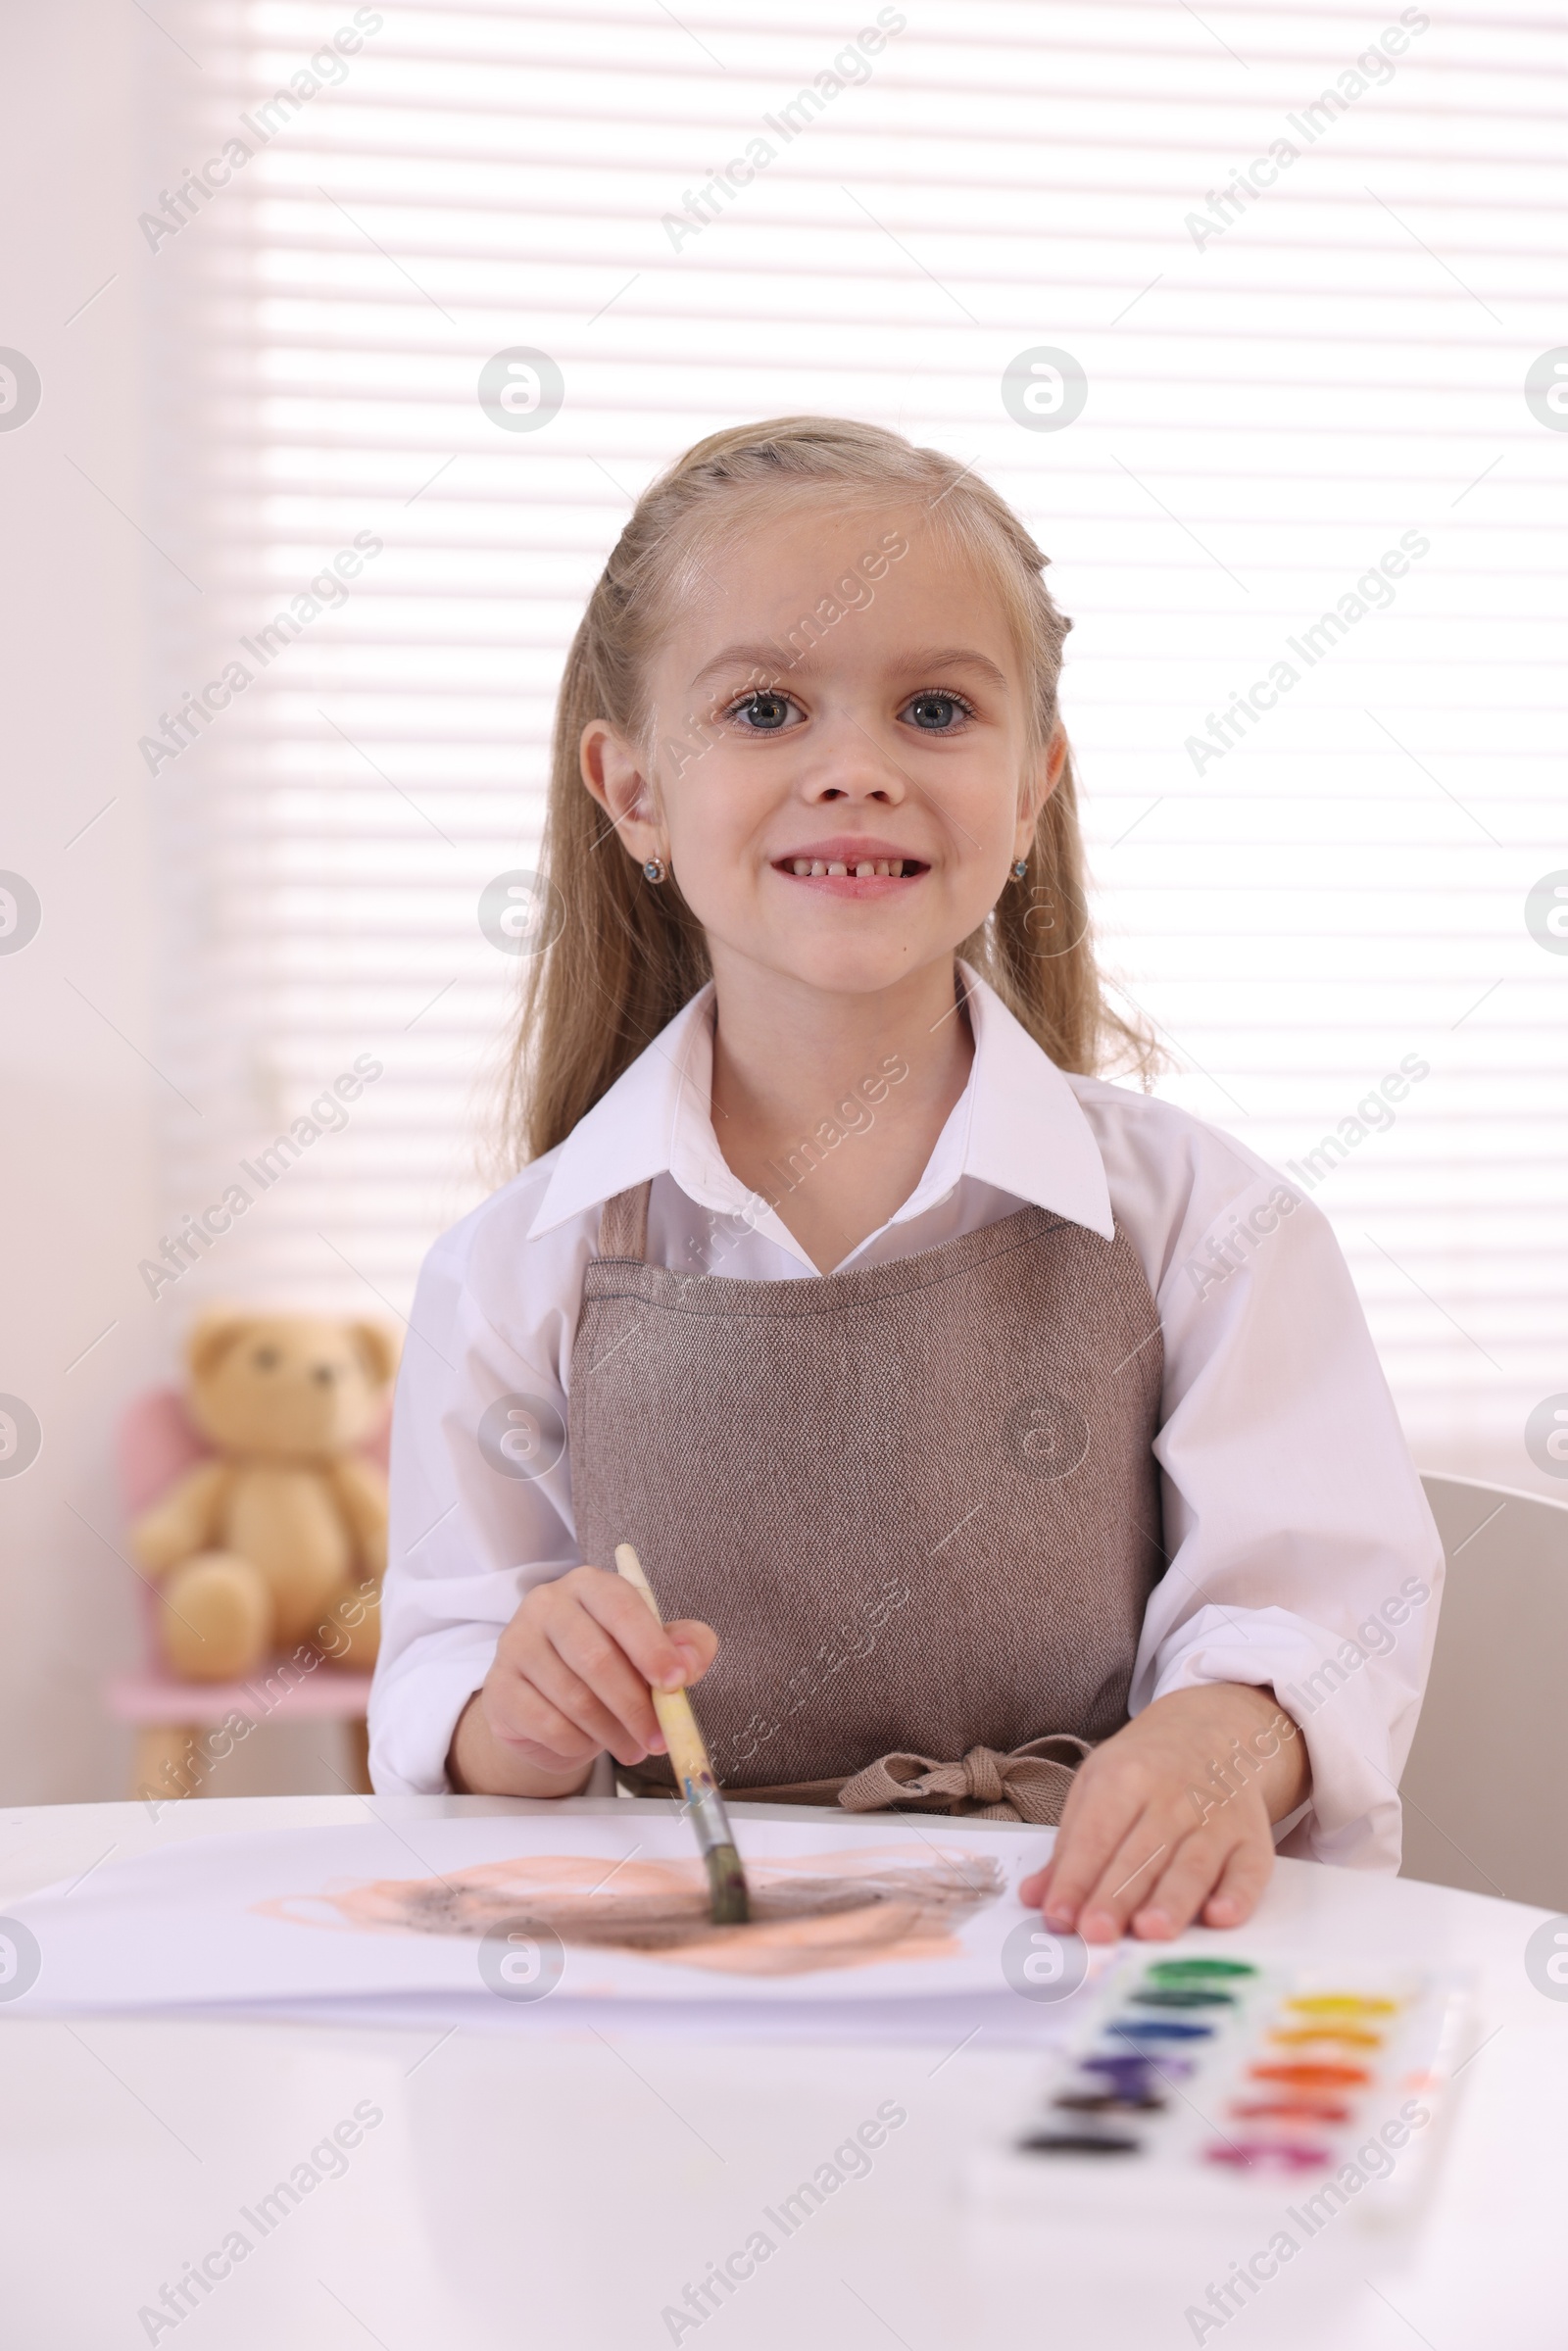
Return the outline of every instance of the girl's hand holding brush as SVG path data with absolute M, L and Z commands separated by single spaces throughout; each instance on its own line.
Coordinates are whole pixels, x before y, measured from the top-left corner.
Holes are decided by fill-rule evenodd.
M 564 1796 L 580 1790 L 602 1751 L 627 1766 L 666 1750 L 653 1704 L 651 1686 L 667 1691 L 692 1686 L 710 1670 L 719 1645 L 713 1629 L 695 1619 L 661 1625 L 637 1590 L 613 1572 L 586 1565 L 530 1591 L 503 1633 L 490 1671 L 459 1720 L 448 1761 L 449 1779 L 459 1793 L 475 1788 L 525 1796 Z

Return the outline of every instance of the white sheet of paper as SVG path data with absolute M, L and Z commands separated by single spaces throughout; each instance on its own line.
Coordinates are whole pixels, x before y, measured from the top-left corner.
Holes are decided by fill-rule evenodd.
M 802 1876 L 833 1888 L 838 1910 L 716 1934 L 698 1919 L 696 1945 L 651 1953 L 612 1946 L 629 1903 L 662 1902 L 672 1886 L 700 1897 L 705 1886 L 689 1825 L 670 1810 L 623 1803 L 595 1814 L 425 1819 L 188 1839 L 100 1871 L 75 1890 L 55 1886 L 13 1905 L 8 1933 L 23 1944 L 2 2015 L 242 2004 L 257 2010 L 359 2002 L 390 2019 L 608 2002 L 644 2017 L 679 2002 L 715 2010 L 854 2006 L 868 2025 L 875 2002 L 908 2013 L 958 1994 L 1044 2027 L 1061 1970 L 1082 1972 L 1082 1945 L 1054 1945 L 1016 1899 L 1017 1882 L 1044 1854 L 1039 1830 L 966 1827 L 942 1818 L 846 1822 L 821 1814 L 739 1823 L 737 1836 L 760 1909 L 771 1886 L 800 1901 Z

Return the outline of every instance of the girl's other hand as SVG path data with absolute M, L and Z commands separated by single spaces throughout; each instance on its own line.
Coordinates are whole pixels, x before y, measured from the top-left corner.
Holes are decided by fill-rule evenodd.
M 453 1743 L 453 1783 L 475 1792 L 567 1793 L 582 1786 L 598 1755 L 606 1750 L 628 1767 L 665 1750 L 649 1686 L 669 1691 L 698 1682 L 712 1664 L 718 1644 L 713 1629 L 696 1620 L 677 1620 L 661 1627 L 640 1593 L 615 1573 L 585 1565 L 531 1590 L 501 1636 L 491 1669 L 461 1720 Z
M 1023 1902 L 1041 1907 L 1048 1930 L 1078 1933 L 1089 1942 L 1110 1942 L 1127 1931 L 1154 1940 L 1177 1935 L 1196 1919 L 1212 1928 L 1235 1928 L 1250 1918 L 1271 1875 L 1274 1859 L 1272 1825 L 1302 1803 L 1310 1786 L 1305 1742 L 1269 1689 L 1220 1684 L 1175 1691 L 1153 1702 L 1085 1760 L 1068 1794 L 1052 1860 L 1019 1886 Z

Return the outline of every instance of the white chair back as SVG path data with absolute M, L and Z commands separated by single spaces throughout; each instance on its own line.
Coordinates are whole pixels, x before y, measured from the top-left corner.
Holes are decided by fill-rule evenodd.
M 1400 1791 L 1404 1806 L 1403 1876 L 1492 1894 L 1568 1914 L 1568 1502 L 1457 1477 L 1427 1475 L 1422 1481 L 1444 1543 L 1447 1569 L 1429 1688 Z

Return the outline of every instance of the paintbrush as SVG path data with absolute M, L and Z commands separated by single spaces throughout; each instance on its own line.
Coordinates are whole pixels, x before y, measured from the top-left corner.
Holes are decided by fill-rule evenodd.
M 751 1915 L 747 1883 L 728 1816 L 686 1690 L 664 1691 L 655 1688 L 650 1692 L 678 1785 L 682 1787 L 696 1829 L 709 1879 L 711 1922 L 716 1925 L 747 1924 Z M 658 1602 L 633 1546 L 623 1542 L 614 1547 L 617 1572 L 641 1593 L 657 1622 L 663 1624 Z

